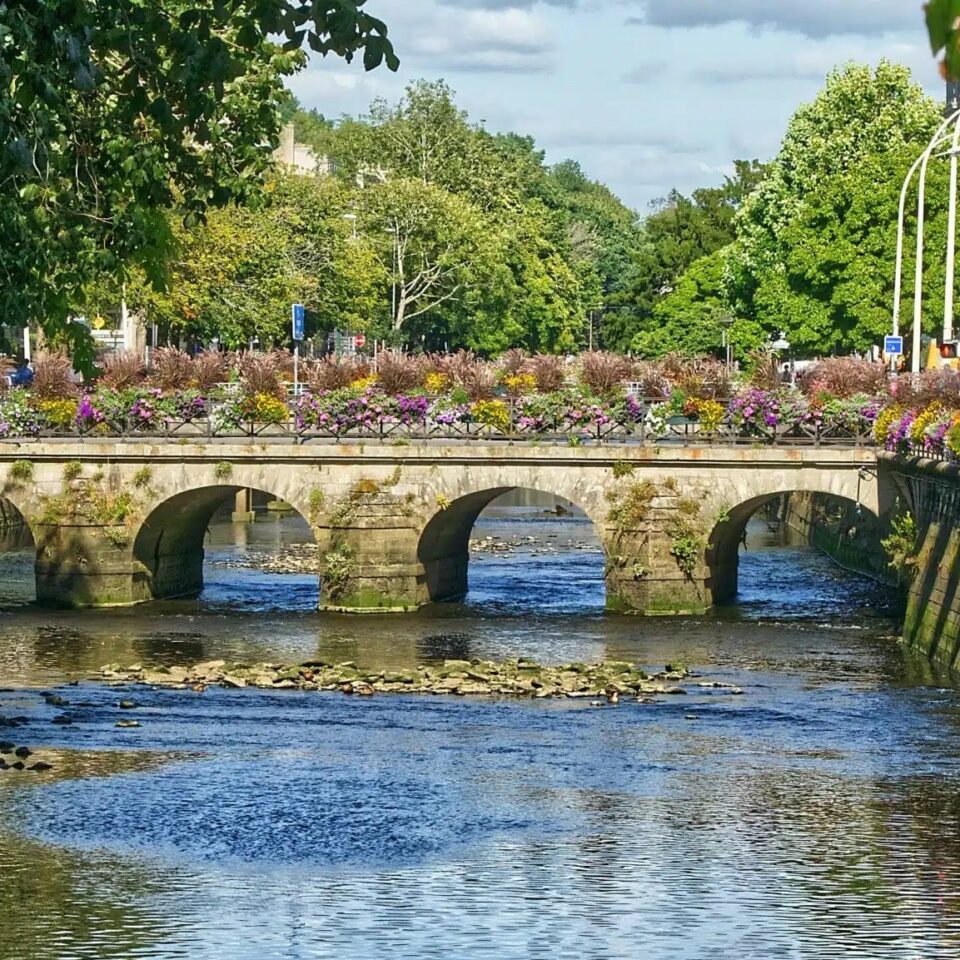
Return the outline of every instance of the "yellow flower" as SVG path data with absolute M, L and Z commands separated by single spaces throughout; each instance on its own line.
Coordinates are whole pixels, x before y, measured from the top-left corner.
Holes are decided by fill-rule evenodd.
M 480 400 L 473 403 L 471 407 L 471 413 L 474 420 L 483 425 L 492 427 L 505 432 L 509 426 L 510 420 L 508 408 L 502 401 L 494 400 Z
M 289 415 L 286 403 L 272 394 L 258 393 L 244 400 L 244 415 L 246 419 L 264 423 L 278 423 L 288 419 Z
M 49 425 L 55 428 L 65 428 L 73 425 L 76 419 L 78 405 L 76 400 L 70 399 L 45 399 L 37 401 L 36 406 L 38 411 Z
M 918 415 L 909 428 L 909 439 L 914 443 L 920 443 L 924 440 L 926 429 L 936 421 L 943 414 L 944 410 L 943 406 L 937 402 L 922 411 Z
M 424 379 L 424 386 L 427 391 L 432 394 L 441 394 L 445 392 L 449 385 L 450 379 L 448 375 L 440 372 L 429 372 Z
M 904 412 L 903 406 L 899 404 L 893 404 L 881 410 L 874 424 L 874 438 L 877 443 L 882 445 L 886 443 L 888 433 L 892 425 L 901 418 Z
M 526 373 L 505 376 L 503 382 L 509 393 L 513 396 L 521 396 L 535 391 L 537 382 L 534 375 Z
M 378 382 L 375 373 L 367 376 L 359 378 L 351 382 L 350 387 L 355 389 L 364 390 L 374 386 Z

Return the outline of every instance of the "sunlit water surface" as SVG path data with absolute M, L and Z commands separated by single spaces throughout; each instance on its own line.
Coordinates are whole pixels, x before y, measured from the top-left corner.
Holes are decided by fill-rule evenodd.
M 0 959 L 10 958 L 450 958 L 957 958 L 960 948 L 960 696 L 936 684 L 899 650 L 885 588 L 855 578 L 808 549 L 778 548 L 759 522 L 742 557 L 739 603 L 710 617 L 654 620 L 604 615 L 602 559 L 589 526 L 573 518 L 544 520 L 531 510 L 482 522 L 477 530 L 511 538 L 535 534 L 537 543 L 506 556 L 485 554 L 473 560 L 469 600 L 402 617 L 345 618 L 318 614 L 315 577 L 266 575 L 229 566 L 244 554 L 305 535 L 293 519 L 212 528 L 205 594 L 198 601 L 159 603 L 129 611 L 56 614 L 22 605 L 32 583 L 29 552 L 0 554 L 0 715 L 28 718 L 10 737 L 69 751 L 51 774 L 0 777 Z M 381 696 L 369 700 L 298 692 L 134 690 L 140 729 L 117 729 L 119 690 L 85 682 L 89 672 L 107 662 L 176 663 L 211 658 L 295 660 L 312 656 L 399 667 L 446 657 L 506 657 L 520 653 L 551 661 L 623 658 L 658 666 L 680 658 L 708 677 L 741 684 L 742 698 L 718 691 L 603 709 L 582 701 L 507 701 Z M 57 689 L 76 723 L 56 727 L 38 688 Z

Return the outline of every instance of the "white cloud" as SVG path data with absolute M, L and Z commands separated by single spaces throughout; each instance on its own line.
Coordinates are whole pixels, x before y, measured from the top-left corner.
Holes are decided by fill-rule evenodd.
M 844 34 L 878 35 L 899 30 L 923 30 L 923 16 L 920 4 L 902 0 L 641 0 L 641 15 L 628 17 L 629 23 L 666 27 L 682 28 L 740 22 L 755 28 L 771 28 L 816 38 Z
M 418 59 L 428 60 L 433 68 L 473 71 L 542 72 L 551 68 L 553 43 L 548 23 L 540 13 L 514 8 L 495 10 L 480 9 L 456 12 L 440 8 L 412 34 L 408 42 L 410 52 Z

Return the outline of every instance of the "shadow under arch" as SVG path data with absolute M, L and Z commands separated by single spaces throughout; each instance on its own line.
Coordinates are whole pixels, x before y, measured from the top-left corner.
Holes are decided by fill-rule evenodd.
M 768 505 L 785 497 L 800 493 L 812 496 L 828 496 L 851 506 L 859 506 L 861 513 L 879 526 L 879 519 L 869 508 L 850 499 L 834 493 L 818 493 L 807 491 L 791 491 L 787 490 L 760 495 L 747 500 L 728 510 L 725 518 L 717 521 L 708 539 L 705 559 L 709 574 L 710 593 L 714 604 L 730 602 L 737 596 L 738 589 L 740 553 L 739 549 L 748 523 L 755 514 Z
M 216 485 L 192 489 L 173 495 L 156 506 L 141 524 L 133 544 L 133 557 L 140 569 L 137 575 L 145 581 L 141 594 L 153 599 L 166 599 L 195 596 L 201 592 L 204 584 L 203 573 L 206 534 L 216 512 L 246 487 L 235 485 Z M 274 497 L 270 491 L 252 487 L 252 492 Z
M 458 498 L 432 516 L 424 528 L 419 539 L 417 556 L 424 573 L 424 594 L 429 603 L 459 600 L 466 596 L 469 586 L 469 546 L 473 529 L 481 513 L 496 500 L 505 494 L 516 491 L 526 491 L 551 497 L 571 507 L 590 521 L 597 543 L 602 547 L 603 541 L 595 521 L 581 506 L 563 495 L 547 490 L 525 486 L 503 486 L 470 493 Z
M 17 604 L 34 601 L 36 597 L 35 565 L 36 561 L 36 540 L 27 518 L 18 506 L 5 496 L 0 495 L 0 602 Z M 20 555 L 30 554 L 30 562 Z

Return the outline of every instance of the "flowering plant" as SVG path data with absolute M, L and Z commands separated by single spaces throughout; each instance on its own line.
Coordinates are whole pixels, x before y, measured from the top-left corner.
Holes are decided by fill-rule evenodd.
M 730 413 L 735 424 L 741 432 L 747 435 L 769 437 L 773 435 L 781 421 L 781 413 L 782 397 L 780 393 L 756 388 L 751 388 L 734 397 L 730 404 Z
M 16 388 L 10 390 L 0 398 L 0 437 L 17 437 L 36 436 L 40 429 L 40 419 L 38 413 L 31 404 L 28 394 L 22 389 Z

